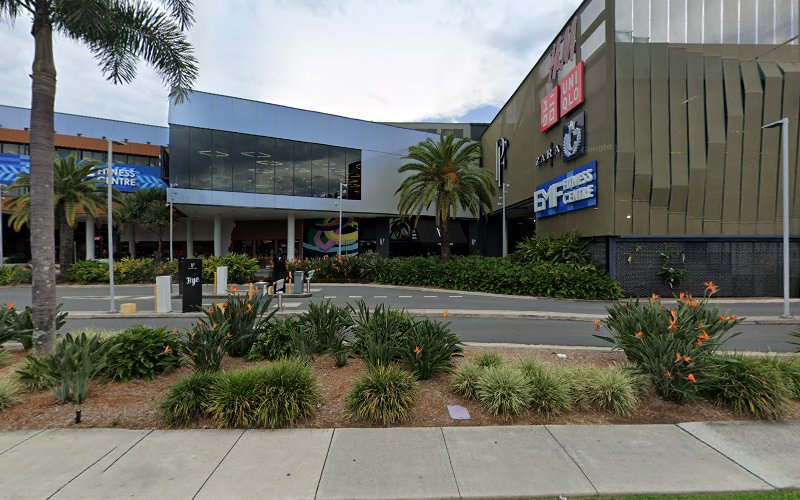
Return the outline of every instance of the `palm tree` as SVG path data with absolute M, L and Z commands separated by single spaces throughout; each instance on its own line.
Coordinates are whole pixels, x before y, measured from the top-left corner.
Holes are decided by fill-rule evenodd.
M 441 136 L 438 142 L 428 139 L 414 146 L 409 147 L 408 154 L 402 158 L 411 161 L 400 168 L 398 173 L 415 172 L 410 176 L 405 178 L 396 192 L 400 197 L 398 208 L 400 215 L 405 216 L 415 215 L 418 219 L 422 211 L 434 206 L 436 224 L 441 228 L 441 258 L 448 261 L 450 253 L 449 218 L 455 217 L 459 208 L 469 211 L 474 217 L 491 210 L 494 193 L 494 178 L 489 171 L 478 166 L 481 154 L 480 143 L 464 138 L 456 141 L 450 132 Z
M 74 230 L 78 221 L 77 216 L 79 210 L 85 211 L 87 217 L 97 218 L 98 210 L 106 207 L 106 188 L 98 185 L 97 178 L 101 164 L 94 160 L 77 161 L 75 155 L 70 155 L 66 158 L 56 157 L 54 164 L 54 206 L 55 216 L 59 222 L 60 247 L 59 258 L 61 275 L 65 273 L 74 261 Z M 11 226 L 18 232 L 24 224 L 29 223 L 31 198 L 31 176 L 27 173 L 20 173 L 10 188 L 19 190 L 20 194 L 11 198 L 9 202 L 14 214 L 8 219 Z
M 137 62 L 141 58 L 154 67 L 170 90 L 170 98 L 178 102 L 186 98 L 197 75 L 197 66 L 191 45 L 187 42 L 185 30 L 193 23 L 192 0 L 161 0 L 162 9 L 149 2 L 128 0 L 0 0 L 0 20 L 12 22 L 24 16 L 30 17 L 34 45 L 30 131 L 31 167 L 30 218 L 33 278 L 32 293 L 34 330 L 32 335 L 35 354 L 47 354 L 54 350 L 56 306 L 55 273 L 53 172 L 51 162 L 54 149 L 54 104 L 56 88 L 56 69 L 53 50 L 53 31 L 57 31 L 68 38 L 85 44 L 96 58 L 103 72 L 115 83 L 129 82 L 135 78 Z
M 163 237 L 164 231 L 169 223 L 169 206 L 166 199 L 166 190 L 161 188 L 149 188 L 136 191 L 125 196 L 116 219 L 123 224 L 133 228 L 132 235 L 135 239 L 135 227 L 140 226 L 150 229 L 158 238 L 158 244 L 157 259 L 160 260 L 162 256 Z M 131 257 L 135 256 L 135 241 L 131 238 Z

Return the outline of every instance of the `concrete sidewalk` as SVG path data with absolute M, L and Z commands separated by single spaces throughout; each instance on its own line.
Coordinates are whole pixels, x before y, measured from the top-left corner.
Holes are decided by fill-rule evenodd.
M 196 498 L 483 498 L 749 491 L 800 488 L 800 423 L 725 422 L 667 425 L 450 427 L 436 428 L 249 430 L 129 430 L 109 429 L 22 431 L 0 433 L 0 466 L 3 498 Z

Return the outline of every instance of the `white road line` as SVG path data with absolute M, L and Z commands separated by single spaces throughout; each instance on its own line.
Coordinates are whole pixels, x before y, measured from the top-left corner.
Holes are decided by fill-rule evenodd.
M 389 298 L 385 295 L 377 295 L 373 297 L 376 298 L 383 298 L 381 299 Z
M 348 297 L 352 299 L 362 298 L 362 296 L 358 295 L 352 295 Z
M 437 298 L 437 296 L 435 295 L 424 295 L 423 298 Z
M 412 298 L 412 296 L 410 295 L 399 295 L 398 298 Z
M 323 290 L 320 288 L 312 288 L 311 291 L 312 293 L 317 292 L 319 292 Z
M 463 296 L 461 295 L 449 295 L 449 298 L 463 298 Z
M 327 295 L 329 296 L 325 296 L 325 298 L 332 299 L 338 298 L 334 295 Z

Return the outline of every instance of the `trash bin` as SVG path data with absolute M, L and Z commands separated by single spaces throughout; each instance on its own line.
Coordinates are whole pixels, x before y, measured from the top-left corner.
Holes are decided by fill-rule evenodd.
M 302 294 L 304 291 L 304 282 L 303 284 L 304 276 L 304 271 L 293 271 L 293 294 Z

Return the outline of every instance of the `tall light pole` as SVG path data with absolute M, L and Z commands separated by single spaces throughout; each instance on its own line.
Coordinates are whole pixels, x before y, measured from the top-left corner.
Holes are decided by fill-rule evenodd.
M 507 183 L 502 183 L 502 196 L 501 200 L 502 208 L 502 257 L 506 257 L 508 253 L 507 228 L 506 215 L 506 195 L 507 189 L 511 185 Z
M 789 141 L 789 117 L 784 118 L 762 126 L 762 129 L 780 126 L 782 130 L 782 138 L 781 136 L 783 158 L 782 169 L 783 196 L 783 307 L 783 317 L 790 317 L 790 272 L 789 213 L 789 151 L 788 147 Z
M 107 198 L 108 254 L 109 276 L 109 284 L 110 312 L 116 312 L 115 299 L 115 294 L 113 244 L 113 196 L 112 192 L 113 150 L 113 144 L 125 146 L 126 142 L 110 139 L 107 138 L 108 147 L 107 170 L 106 176 L 107 190 Z
M 342 230 L 343 226 L 342 221 L 342 208 L 343 190 L 346 186 L 346 183 L 339 182 L 339 189 L 338 193 L 339 203 L 339 223 L 338 246 L 338 256 L 342 256 Z
M 173 188 L 178 186 L 177 182 L 176 184 L 169 184 L 169 208 L 170 212 L 169 225 L 169 243 L 170 261 L 174 260 L 173 259 L 173 202 L 174 192 Z

